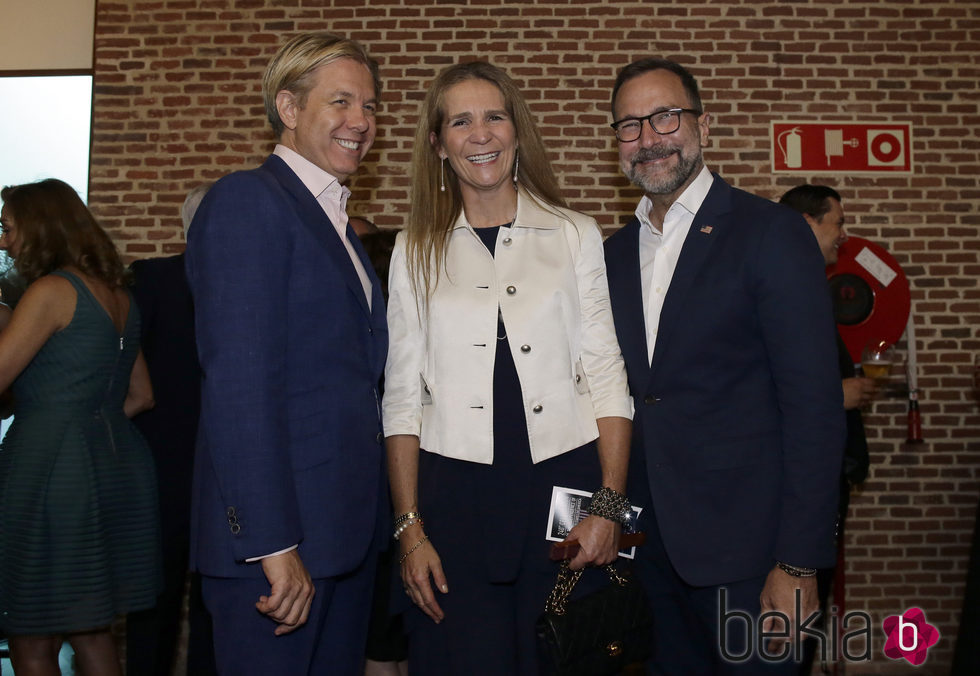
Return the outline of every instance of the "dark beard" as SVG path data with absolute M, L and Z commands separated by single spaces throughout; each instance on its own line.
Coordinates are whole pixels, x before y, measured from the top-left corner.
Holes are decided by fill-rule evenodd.
M 700 168 L 701 162 L 700 152 L 690 157 L 686 157 L 680 148 L 660 147 L 657 148 L 641 148 L 631 157 L 629 171 L 625 173 L 632 183 L 651 195 L 673 194 Z M 678 163 L 668 174 L 654 178 L 646 176 L 636 168 L 638 164 L 646 161 L 665 158 L 677 153 L 679 159 Z

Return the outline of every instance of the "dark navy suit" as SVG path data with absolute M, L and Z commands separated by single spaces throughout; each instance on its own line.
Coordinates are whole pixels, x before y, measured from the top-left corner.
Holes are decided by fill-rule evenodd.
M 841 385 L 836 368 L 835 331 L 820 252 L 804 219 L 790 210 L 731 187 L 717 175 L 688 232 L 663 305 L 652 364 L 648 363 L 639 266 L 638 220 L 634 218 L 606 242 L 606 260 L 614 318 L 636 408 L 628 495 L 646 508 L 640 524 L 652 537 L 640 552 L 639 568 L 658 612 L 654 665 L 667 673 L 698 673 L 723 669 L 717 664 L 718 586 L 746 587 L 733 601 L 758 615 L 758 592 L 776 561 L 813 568 L 833 565 L 835 520 L 844 422 Z M 705 636 L 705 645 L 691 645 L 690 633 L 670 633 L 673 627 L 687 623 Z M 667 605 L 686 617 L 673 618 Z
M 273 155 L 258 169 L 230 174 L 212 186 L 196 215 L 187 244 L 187 272 L 194 298 L 198 350 L 203 373 L 201 412 L 194 481 L 191 564 L 205 577 L 205 597 L 215 618 L 215 641 L 220 669 L 250 673 L 294 673 L 287 663 L 262 664 L 262 656 L 273 650 L 282 661 L 310 652 L 311 674 L 330 664 L 333 673 L 347 673 L 362 658 L 374 563 L 384 527 L 383 449 L 377 388 L 386 356 L 387 334 L 380 284 L 360 243 L 348 227 L 348 234 L 372 283 L 371 309 L 348 253 L 337 232 L 311 193 L 281 159 Z M 298 544 L 299 555 L 317 586 L 310 623 L 285 637 L 273 638 L 274 623 L 253 610 L 259 593 L 269 593 L 260 563 L 245 562 Z M 230 595 L 208 597 L 208 580 L 241 579 L 244 597 L 239 605 Z M 339 654 L 324 656 L 323 635 L 327 635 Z M 222 647 L 233 647 L 238 661 L 221 663 L 230 657 Z M 240 616 L 256 624 L 237 625 Z
M 130 675 L 170 674 L 175 661 L 183 595 L 188 567 L 192 467 L 200 408 L 200 369 L 197 357 L 192 300 L 185 273 L 184 259 L 182 255 L 136 261 L 132 264 L 133 282 L 132 292 L 141 315 L 141 346 L 152 382 L 155 406 L 132 419 L 152 450 L 157 472 L 160 504 L 164 579 L 164 589 L 155 608 L 127 615 L 126 628 L 127 652 L 126 669 Z M 201 600 L 199 577 L 192 576 L 189 604 L 189 638 L 186 671 L 192 675 L 214 673 L 211 620 Z

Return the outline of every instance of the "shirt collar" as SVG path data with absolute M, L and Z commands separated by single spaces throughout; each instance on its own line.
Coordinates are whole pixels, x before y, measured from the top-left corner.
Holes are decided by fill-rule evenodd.
M 349 189 L 341 184 L 338 179 L 305 158 L 295 151 L 282 144 L 276 144 L 273 154 L 281 158 L 296 175 L 311 193 L 319 200 L 323 197 L 333 201 L 345 204 L 351 193 Z
M 510 225 L 515 228 L 522 227 L 541 229 L 555 229 L 561 227 L 561 220 L 569 220 L 556 207 L 550 206 L 544 201 L 529 193 L 528 194 L 523 187 L 517 186 L 517 209 L 514 220 Z M 465 217 L 465 212 L 461 209 L 460 213 L 455 222 L 452 229 L 471 227 Z
M 708 193 L 713 182 L 713 177 L 706 166 L 702 166 L 701 171 L 675 201 L 674 204 L 682 207 L 693 216 L 700 208 Z M 652 201 L 645 194 L 636 208 L 635 215 L 643 227 L 649 230 L 651 234 L 660 235 L 649 219 L 649 213 L 652 207 Z

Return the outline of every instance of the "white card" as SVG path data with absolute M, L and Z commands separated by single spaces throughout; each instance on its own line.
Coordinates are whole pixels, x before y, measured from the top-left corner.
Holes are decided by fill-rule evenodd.
M 563 487 L 554 486 L 552 495 L 546 540 L 559 542 L 565 539 L 573 527 L 589 515 L 589 508 L 592 496 L 591 492 Z M 636 525 L 642 508 L 631 506 L 631 512 L 628 526 L 623 532 L 637 532 Z M 635 555 L 635 546 L 627 550 L 620 550 L 619 556 L 629 559 L 633 559 Z

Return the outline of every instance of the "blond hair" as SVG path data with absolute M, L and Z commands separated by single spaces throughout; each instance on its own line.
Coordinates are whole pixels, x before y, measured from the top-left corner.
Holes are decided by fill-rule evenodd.
M 453 65 L 443 70 L 432 83 L 422 105 L 415 135 L 412 159 L 411 205 L 406 232 L 406 251 L 409 275 L 414 282 L 416 299 L 425 305 L 438 283 L 440 269 L 445 263 L 446 248 L 450 232 L 463 208 L 458 178 L 448 162 L 444 166 L 430 140 L 431 133 L 441 138 L 443 124 L 446 118 L 445 95 L 450 88 L 467 80 L 478 79 L 489 82 L 498 88 L 502 94 L 507 112 L 514 124 L 517 142 L 518 180 L 522 187 L 541 201 L 556 206 L 566 206 L 529 107 L 515 82 L 500 68 L 485 62 L 469 62 Z M 444 171 L 446 191 L 440 191 Z
M 266 114 L 277 136 L 281 136 L 285 128 L 277 110 L 276 97 L 281 90 L 288 90 L 297 97 L 300 107 L 305 106 L 307 97 L 313 85 L 313 73 L 318 68 L 342 58 L 348 58 L 364 65 L 370 70 L 374 84 L 376 98 L 381 96 L 381 82 L 377 63 L 369 56 L 365 48 L 357 42 L 328 32 L 314 32 L 297 35 L 282 46 L 267 66 L 262 82 L 263 98 Z

